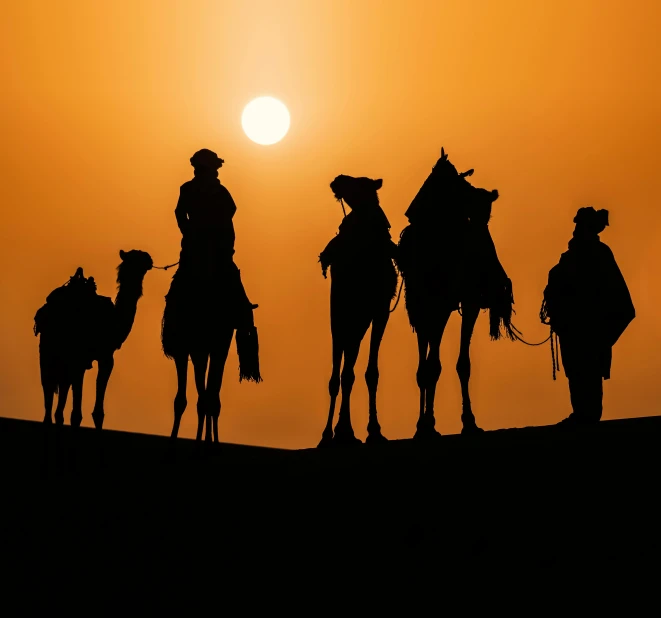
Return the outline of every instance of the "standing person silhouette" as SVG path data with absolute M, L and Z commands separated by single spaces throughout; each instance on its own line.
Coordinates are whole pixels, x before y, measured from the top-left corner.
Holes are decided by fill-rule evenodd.
M 613 347 L 636 314 L 626 283 L 610 248 L 600 240 L 599 235 L 608 225 L 608 211 L 586 207 L 579 209 L 574 220 L 576 227 L 566 252 L 562 254 L 559 262 L 549 273 L 548 284 L 544 292 L 544 307 L 552 328 L 559 337 L 562 364 L 568 379 L 573 412 L 558 425 L 565 426 L 597 423 L 602 417 L 603 380 L 610 378 Z

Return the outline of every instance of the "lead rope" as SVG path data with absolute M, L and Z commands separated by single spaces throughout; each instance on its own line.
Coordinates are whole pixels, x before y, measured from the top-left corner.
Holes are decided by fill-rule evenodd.
M 550 341 L 553 376 L 553 380 L 556 381 L 556 370 L 560 371 L 559 359 L 558 340 L 557 335 L 551 327 L 549 336 L 541 342 L 533 343 L 527 342 L 521 336 L 520 338 L 521 333 L 512 323 L 512 329 L 515 339 L 531 347 L 535 347 L 540 346 Z
M 543 300 L 540 310 L 540 319 L 542 323 L 550 327 L 550 333 L 548 339 L 550 341 L 553 375 L 553 380 L 556 381 L 556 372 L 560 370 L 560 354 L 557 333 L 553 330 L 547 308 L 546 300 Z
M 166 270 L 179 264 L 179 262 L 177 262 L 172 264 L 164 266 L 153 266 L 153 268 L 158 269 Z

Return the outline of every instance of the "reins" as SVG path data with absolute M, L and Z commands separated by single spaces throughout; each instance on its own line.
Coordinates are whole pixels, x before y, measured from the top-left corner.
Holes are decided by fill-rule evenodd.
M 546 301 L 544 301 L 540 310 L 540 319 L 542 323 L 549 326 L 550 330 L 549 336 L 541 342 L 535 343 L 531 343 L 526 341 L 521 337 L 522 333 L 512 324 L 512 329 L 515 339 L 531 347 L 535 347 L 540 346 L 550 341 L 553 374 L 553 380 L 556 380 L 556 371 L 560 371 L 560 359 L 558 339 L 557 335 L 551 325 L 546 304 Z
M 153 268 L 157 269 L 166 270 L 179 264 L 179 262 L 177 262 L 172 264 L 164 266 L 153 266 Z

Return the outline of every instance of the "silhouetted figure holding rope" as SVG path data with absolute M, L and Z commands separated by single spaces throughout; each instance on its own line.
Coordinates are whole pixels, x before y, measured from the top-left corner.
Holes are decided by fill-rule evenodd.
M 597 423 L 602 417 L 603 379 L 610 379 L 612 348 L 635 316 L 635 311 L 626 283 L 610 248 L 600 241 L 599 235 L 608 224 L 608 211 L 588 207 L 579 209 L 574 220 L 576 227 L 566 252 L 562 254 L 559 262 L 550 272 L 544 294 L 542 320 L 546 317 L 552 329 L 558 335 L 563 368 L 568 378 L 573 413 L 559 424 L 563 426 Z
M 175 211 L 176 219 L 183 236 L 179 264 L 167 296 L 162 325 L 162 342 L 164 353 L 175 361 L 178 379 L 178 391 L 175 398 L 172 437 L 177 437 L 181 419 L 187 405 L 186 392 L 188 357 L 193 361 L 198 400 L 198 417 L 197 440 L 201 439 L 206 419 L 206 440 L 218 442 L 218 420 L 220 412 L 220 392 L 225 364 L 233 336 L 236 329 L 240 380 L 261 381 L 259 366 L 257 330 L 254 325 L 253 311 L 257 306 L 249 301 L 241 281 L 239 270 L 233 261 L 235 234 L 232 220 L 237 208 L 229 192 L 218 180 L 218 171 L 224 161 L 211 151 L 203 148 L 190 158 L 195 178 L 181 186 L 179 199 Z

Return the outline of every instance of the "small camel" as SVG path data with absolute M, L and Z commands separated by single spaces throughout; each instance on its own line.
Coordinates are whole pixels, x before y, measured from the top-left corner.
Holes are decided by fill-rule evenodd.
M 394 262 L 397 246 L 392 242 L 389 231 L 390 225 L 379 203 L 377 192 L 382 186 L 382 179 L 358 178 L 342 175 L 334 179 L 330 186 L 335 196 L 344 205 L 344 201 L 353 210 L 340 225 L 339 234 L 332 239 L 320 256 L 324 278 L 329 267 L 331 272 L 331 289 L 330 296 L 332 347 L 332 373 L 329 383 L 330 405 L 327 423 L 318 446 L 362 444 L 355 436 L 351 422 L 350 399 L 355 377 L 354 369 L 362 340 L 371 324 L 370 352 L 365 378 L 369 394 L 369 414 L 367 444 L 388 441 L 381 432 L 376 401 L 379 376 L 378 365 L 379 349 L 389 318 L 391 300 L 395 297 L 398 278 Z M 341 385 L 342 395 L 338 421 L 333 432 L 333 423 L 336 401 Z
M 174 402 L 174 422 L 171 436 L 173 440 L 177 438 L 181 420 L 187 406 L 186 390 L 189 357 L 193 364 L 196 388 L 198 395 L 197 405 L 198 423 L 196 440 L 200 442 L 206 421 L 205 441 L 218 443 L 218 422 L 221 408 L 220 393 L 225 365 L 235 330 L 237 350 L 239 358 L 239 380 L 262 382 L 259 363 L 257 330 L 254 325 L 253 311 L 258 305 L 250 303 L 241 284 L 239 270 L 230 258 L 224 262 L 211 278 L 192 269 L 181 268 L 175 273 L 168 293 L 162 323 L 162 344 L 165 355 L 174 361 L 177 373 L 178 387 Z
M 137 308 L 137 304 L 143 293 L 142 286 L 145 275 L 153 266 L 152 258 L 145 252 L 137 250 L 120 251 L 121 262 L 117 269 L 118 291 L 114 302 L 110 298 L 96 294 L 96 285 L 92 277 L 85 278 L 81 267 L 67 284 L 53 291 L 35 316 L 34 334 L 40 336 L 39 344 L 41 379 L 44 394 L 45 414 L 43 423 L 52 424 L 52 407 L 55 393 L 59 396 L 55 413 L 55 423 L 61 426 L 64 422 L 64 411 L 70 387 L 73 393 L 73 406 L 70 419 L 71 426 L 78 427 L 82 420 L 82 393 L 85 370 L 91 369 L 93 360 L 98 361 L 98 372 L 96 384 L 96 398 L 92 416 L 96 429 L 102 429 L 104 418 L 104 401 L 107 385 L 114 366 L 114 353 L 119 350 L 131 332 Z
M 470 344 L 475 324 L 481 309 L 490 309 L 490 335 L 495 341 L 503 335 L 514 340 L 511 321 L 513 299 L 511 282 L 499 261 L 488 227 L 493 202 L 498 198 L 498 192 L 475 188 L 466 179 L 474 170 L 459 174 L 442 148 L 441 156 L 406 212 L 410 225 L 403 230 L 399 244 L 399 267 L 404 280 L 406 307 L 411 325 L 417 336 L 419 359 L 416 377 L 420 392 L 420 406 L 415 438 L 434 438 L 440 435 L 435 428 L 434 402 L 436 388 L 441 372 L 440 347 L 445 328 L 452 312 L 459 311 L 462 319 L 460 350 L 456 368 L 460 380 L 462 396 L 462 434 L 478 433 L 483 431 L 477 426 L 469 395 L 470 364 Z

